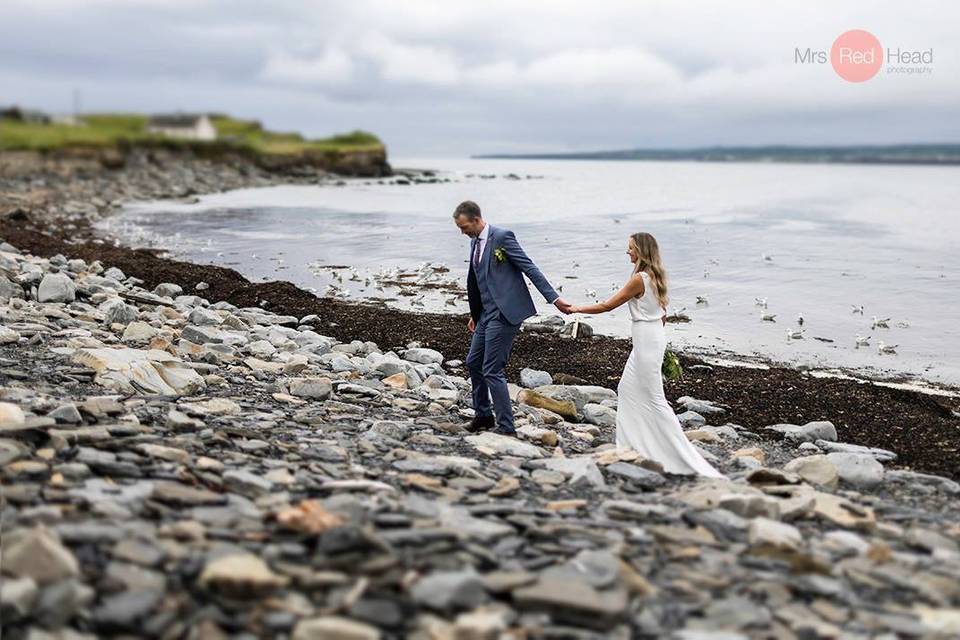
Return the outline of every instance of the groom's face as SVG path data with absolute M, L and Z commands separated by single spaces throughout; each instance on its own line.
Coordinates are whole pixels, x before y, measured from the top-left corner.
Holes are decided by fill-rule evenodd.
M 482 230 L 485 223 L 481 217 L 474 218 L 473 221 L 464 215 L 460 215 L 455 218 L 455 223 L 463 234 L 473 238 L 478 236 Z

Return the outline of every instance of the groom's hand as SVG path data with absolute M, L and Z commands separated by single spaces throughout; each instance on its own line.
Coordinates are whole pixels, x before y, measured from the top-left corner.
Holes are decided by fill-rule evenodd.
M 476 328 L 474 319 L 471 317 L 468 322 L 468 329 L 471 333 L 475 332 L 475 328 Z
M 554 302 L 554 304 L 558 310 L 565 314 L 571 313 L 572 305 L 568 302 L 561 298 L 557 298 Z

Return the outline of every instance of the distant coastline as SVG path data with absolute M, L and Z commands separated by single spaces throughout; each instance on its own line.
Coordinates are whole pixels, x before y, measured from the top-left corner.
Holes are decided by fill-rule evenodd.
M 854 164 L 956 165 L 960 165 L 960 144 L 901 144 L 897 145 L 813 146 L 770 145 L 766 146 L 718 146 L 682 149 L 640 149 L 606 150 L 587 152 L 518 154 L 484 154 L 471 156 L 478 159 L 546 159 L 573 160 L 658 161 L 741 162 L 831 163 Z

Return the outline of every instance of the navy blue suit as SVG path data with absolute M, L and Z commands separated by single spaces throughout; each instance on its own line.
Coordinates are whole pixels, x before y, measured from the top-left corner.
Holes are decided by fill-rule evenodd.
M 514 430 L 512 410 L 504 369 L 514 340 L 523 321 L 537 312 L 523 276 L 527 276 L 548 302 L 554 302 L 559 296 L 534 263 L 525 253 L 512 231 L 488 225 L 489 229 L 484 251 L 476 268 L 473 261 L 478 239 L 471 241 L 470 266 L 468 273 L 468 298 L 472 317 L 476 326 L 466 361 L 473 387 L 473 405 L 477 416 L 496 415 L 497 425 L 505 430 Z M 499 262 L 495 256 L 500 252 L 504 259 Z

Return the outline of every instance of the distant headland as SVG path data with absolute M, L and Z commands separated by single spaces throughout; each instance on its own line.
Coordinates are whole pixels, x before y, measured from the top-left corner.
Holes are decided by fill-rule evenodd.
M 644 161 L 754 162 L 826 163 L 955 165 L 960 164 L 960 144 L 899 144 L 895 145 L 815 146 L 772 145 L 766 146 L 717 146 L 682 149 L 634 149 L 560 153 L 508 154 L 494 154 L 474 155 L 475 158 Z

